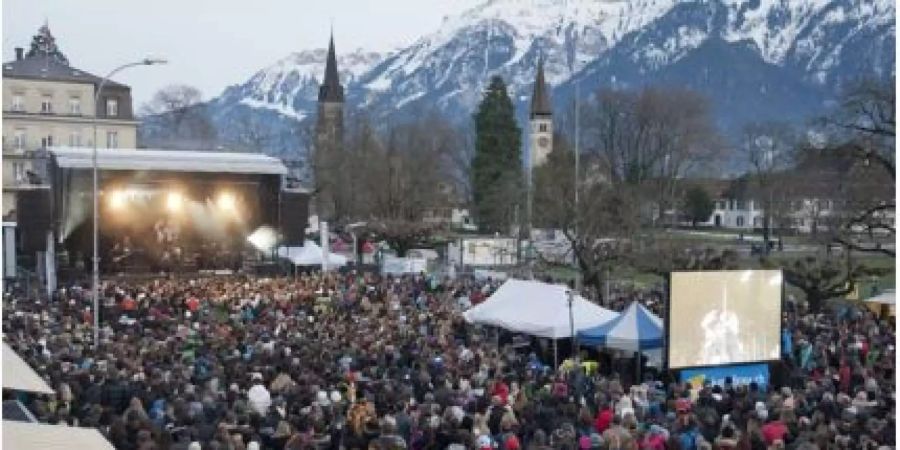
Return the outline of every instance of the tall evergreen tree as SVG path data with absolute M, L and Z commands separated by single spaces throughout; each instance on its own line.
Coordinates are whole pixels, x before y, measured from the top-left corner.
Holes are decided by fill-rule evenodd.
M 514 107 L 502 78 L 494 75 L 475 115 L 476 145 L 471 171 L 474 206 L 477 221 L 482 232 L 508 232 L 516 219 L 524 217 L 525 210 L 518 211 L 517 207 L 523 203 L 524 187 L 521 146 L 521 131 L 516 121 Z

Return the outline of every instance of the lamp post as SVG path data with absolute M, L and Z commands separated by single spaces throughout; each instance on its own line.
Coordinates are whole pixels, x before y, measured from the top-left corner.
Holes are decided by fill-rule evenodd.
M 354 229 L 368 225 L 366 222 L 358 222 L 346 226 L 346 230 L 350 233 L 353 239 L 353 261 L 355 266 L 359 266 L 360 259 L 357 244 L 358 246 L 358 238 L 356 233 Z
M 103 88 L 112 76 L 119 72 L 131 67 L 146 65 L 165 64 L 167 60 L 156 58 L 146 58 L 142 60 L 122 65 L 109 72 L 100 82 L 94 97 L 94 116 L 92 121 L 93 135 L 92 168 L 92 204 L 93 210 L 92 214 L 93 224 L 92 277 L 93 323 L 93 342 L 95 351 L 99 349 L 99 261 L 98 246 L 99 236 L 98 189 L 98 152 L 97 133 L 98 117 L 97 110 Z
M 567 301 L 568 305 L 569 313 L 570 330 L 572 342 L 571 343 L 573 350 L 573 360 L 577 366 L 578 364 L 578 353 L 577 336 L 575 332 L 574 320 L 574 316 L 573 309 L 575 297 L 575 293 L 572 289 L 567 291 L 568 297 Z

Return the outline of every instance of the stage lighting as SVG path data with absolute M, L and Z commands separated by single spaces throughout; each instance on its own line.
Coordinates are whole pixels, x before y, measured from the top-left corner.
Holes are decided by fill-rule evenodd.
M 121 209 L 125 206 L 127 198 L 126 193 L 120 190 L 111 191 L 109 201 L 109 206 L 113 209 L 117 210 Z
M 170 192 L 167 197 L 166 201 L 166 205 L 167 209 L 171 212 L 179 212 L 183 205 L 183 196 L 178 192 Z
M 268 253 L 273 249 L 277 243 L 277 232 L 272 228 L 268 226 L 261 226 L 246 238 L 258 251 Z
M 219 209 L 225 212 L 234 213 L 237 209 L 235 196 L 229 192 L 223 192 L 219 194 L 216 202 Z

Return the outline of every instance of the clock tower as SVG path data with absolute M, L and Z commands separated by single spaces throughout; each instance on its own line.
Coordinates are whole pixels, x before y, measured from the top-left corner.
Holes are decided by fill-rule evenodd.
M 532 97 L 530 115 L 530 160 L 531 168 L 539 167 L 546 162 L 547 158 L 553 147 L 553 134 L 552 111 L 549 95 L 549 90 L 545 82 L 543 66 L 543 57 L 539 58 L 536 79 Z

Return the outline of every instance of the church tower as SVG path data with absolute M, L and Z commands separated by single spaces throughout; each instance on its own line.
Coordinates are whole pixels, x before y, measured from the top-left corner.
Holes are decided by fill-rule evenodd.
M 332 33 L 329 44 L 323 81 L 319 88 L 317 117 L 315 133 L 314 163 L 317 213 L 322 218 L 334 219 L 340 212 L 340 202 L 336 190 L 339 185 L 338 180 L 340 173 L 340 155 L 343 144 L 343 123 L 344 89 L 339 80 L 333 35 Z
M 532 169 L 541 166 L 546 160 L 553 147 L 553 134 L 552 111 L 549 95 L 549 90 L 545 82 L 543 66 L 543 57 L 541 56 L 538 63 L 537 73 L 531 102 L 530 119 L 530 161 Z

